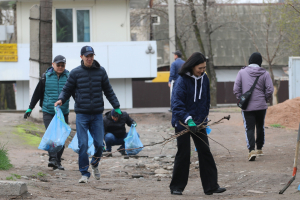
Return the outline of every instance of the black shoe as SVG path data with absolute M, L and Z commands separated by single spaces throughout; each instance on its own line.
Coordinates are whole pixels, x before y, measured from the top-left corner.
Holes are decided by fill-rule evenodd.
M 60 164 L 57 165 L 59 166 L 55 168 L 54 166 L 53 169 L 54 170 L 58 169 L 61 170 L 65 170 L 63 166 Z
M 182 195 L 182 191 L 180 190 L 171 190 L 171 194 L 174 195 Z
M 204 194 L 208 195 L 212 195 L 214 193 L 222 193 L 226 191 L 226 188 L 223 188 L 219 187 L 218 189 L 210 191 Z
M 111 151 L 107 151 L 102 153 L 102 158 L 103 156 L 108 157 L 112 157 L 112 155 Z
M 121 146 L 116 150 L 120 151 L 118 152 L 122 154 L 120 155 L 127 155 L 126 150 L 125 152 L 124 147 Z M 124 150 L 119 150 L 122 149 Z
M 58 165 L 56 161 L 54 160 L 50 160 L 48 164 L 48 167 L 53 167 L 54 169 L 54 167 L 58 168 Z

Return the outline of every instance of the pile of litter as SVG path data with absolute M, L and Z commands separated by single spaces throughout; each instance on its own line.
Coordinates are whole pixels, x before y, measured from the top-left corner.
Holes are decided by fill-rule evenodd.
M 266 117 L 265 122 L 266 125 L 279 124 L 286 127 L 286 128 L 297 129 L 299 128 L 300 118 L 300 97 L 298 97 L 293 99 L 287 100 L 282 103 L 272 106 L 267 109 L 267 113 Z

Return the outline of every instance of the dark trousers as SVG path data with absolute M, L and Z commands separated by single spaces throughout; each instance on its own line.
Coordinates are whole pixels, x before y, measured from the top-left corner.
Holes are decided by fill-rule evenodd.
M 49 156 L 49 161 L 54 160 L 59 164 L 61 163 L 61 158 L 65 147 L 63 145 L 63 147 L 60 151 L 56 153 L 50 152 L 48 152 Z M 44 112 L 43 113 L 43 119 L 46 130 L 47 129 L 52 119 L 53 119 L 54 115 Z M 68 115 L 70 114 L 66 114 L 65 116 L 64 114 L 65 121 L 68 125 Z
M 219 188 L 218 181 L 217 170 L 215 162 L 209 148 L 206 144 L 210 145 L 209 144 L 206 132 L 207 131 L 203 130 L 204 135 L 201 133 L 196 134 L 202 139 L 200 139 L 190 132 L 183 135 L 177 138 L 177 144 L 178 150 L 175 159 L 172 180 L 170 184 L 170 190 L 184 190 L 188 182 L 189 171 L 190 163 L 190 155 L 191 149 L 190 140 L 190 136 L 192 136 L 195 145 L 197 149 L 199 164 L 200 176 L 204 192 L 206 193 L 212 190 Z M 175 127 L 175 133 L 178 132 Z
M 249 150 L 249 152 L 253 150 L 255 150 L 255 142 L 256 144 L 257 149 L 262 149 L 263 146 L 265 141 L 265 135 L 264 124 L 266 112 L 266 110 L 258 110 L 256 111 L 242 111 L 243 118 L 244 122 L 245 132 L 246 137 L 247 147 Z M 256 141 L 255 138 L 255 126 L 256 128 Z

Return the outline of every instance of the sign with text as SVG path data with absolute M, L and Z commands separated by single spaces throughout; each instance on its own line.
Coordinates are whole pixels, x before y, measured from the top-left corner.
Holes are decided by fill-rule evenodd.
M 16 62 L 18 61 L 18 57 L 17 44 L 0 44 L 0 62 Z

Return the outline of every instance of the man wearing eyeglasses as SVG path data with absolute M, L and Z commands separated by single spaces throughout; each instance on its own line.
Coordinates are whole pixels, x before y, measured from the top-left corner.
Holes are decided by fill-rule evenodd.
M 25 112 L 24 117 L 25 119 L 29 117 L 31 113 L 38 101 L 40 101 L 40 106 L 43 112 L 43 119 L 46 130 L 55 114 L 54 106 L 53 105 L 57 100 L 59 95 L 69 76 L 69 71 L 65 69 L 66 63 L 66 59 L 63 55 L 59 55 L 54 58 L 51 68 L 50 66 L 43 75 L 34 91 L 28 110 Z M 49 160 L 48 167 L 52 167 L 54 171 L 55 169 L 64 170 L 63 166 L 61 164 L 61 157 L 64 150 L 64 146 L 58 153 L 48 152 L 49 156 Z M 60 107 L 64 115 L 66 123 L 68 123 L 69 107 L 69 98 L 64 105 Z

